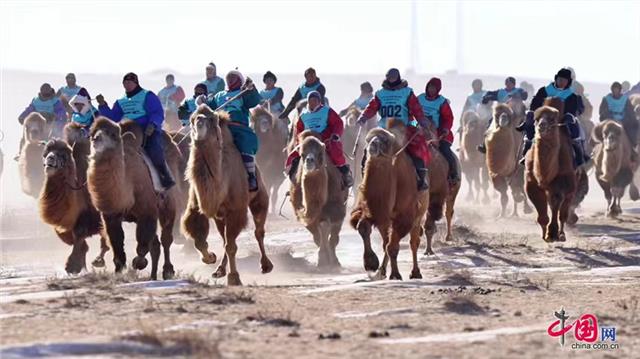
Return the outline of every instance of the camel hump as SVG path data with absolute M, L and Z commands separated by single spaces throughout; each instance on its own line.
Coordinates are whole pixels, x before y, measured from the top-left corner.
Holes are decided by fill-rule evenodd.
M 555 109 L 560 113 L 564 113 L 564 102 L 558 97 L 547 97 L 542 105 L 545 106 L 551 107 Z
M 42 123 L 42 124 L 46 123 L 46 119 L 40 113 L 36 112 L 30 112 L 32 113 L 28 114 L 23 123 L 26 127 L 28 124 L 35 123 Z
M 498 116 L 503 113 L 507 113 L 509 116 L 513 116 L 513 111 L 510 106 L 504 103 L 496 103 L 493 108 L 493 113 L 495 118 L 496 114 Z
M 477 122 L 480 118 L 476 112 L 471 110 L 468 110 L 464 112 L 462 116 L 461 121 L 462 126 L 465 126 L 473 122 Z
M 93 137 L 95 133 L 101 130 L 107 132 L 120 132 L 120 127 L 114 122 L 108 118 L 103 116 L 98 116 L 91 127 L 90 132 L 90 136 Z
M 300 143 L 301 143 L 308 138 L 314 138 L 320 142 L 322 143 L 323 142 L 319 134 L 318 133 L 311 130 L 306 130 L 298 134 L 298 139 Z

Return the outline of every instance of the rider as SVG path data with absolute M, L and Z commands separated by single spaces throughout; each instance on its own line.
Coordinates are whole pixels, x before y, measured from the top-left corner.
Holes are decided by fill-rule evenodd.
M 339 112 L 339 116 L 345 116 L 351 107 L 355 107 L 362 112 L 366 107 L 373 97 L 373 87 L 369 82 L 365 82 L 360 85 L 360 90 L 361 92 L 359 97 L 354 100 L 351 104 L 344 109 Z
M 299 119 L 296 123 L 296 127 L 294 140 L 296 145 L 298 144 L 297 134 L 299 134 L 305 130 L 310 130 L 320 135 L 326 146 L 326 151 L 330 158 L 334 164 L 342 174 L 343 185 L 347 188 L 353 186 L 353 178 L 349 167 L 344 156 L 341 138 L 344 129 L 344 125 L 342 120 L 335 111 L 328 106 L 322 104 L 322 95 L 317 91 L 311 91 L 307 96 L 307 106 L 302 112 Z M 300 159 L 300 155 L 298 151 L 294 149 L 288 156 L 285 166 L 285 170 L 293 183 L 294 181 Z
M 517 93 L 519 93 L 521 99 L 524 101 L 527 99 L 528 94 L 524 89 L 516 87 L 516 79 L 513 77 L 507 77 L 505 80 L 505 88 L 494 91 L 489 91 L 483 96 L 482 101 L 483 104 L 487 104 L 491 101 L 496 101 L 500 103 L 506 103 L 509 99 Z
M 67 85 L 63 87 L 60 87 L 56 94 L 57 97 L 66 99 L 68 101 L 75 95 L 79 93 L 81 87 L 76 84 L 76 78 L 74 73 L 68 73 L 65 78 Z
M 193 97 L 186 100 L 183 103 L 178 109 L 178 115 L 184 127 L 189 124 L 191 114 L 197 109 L 198 105 L 197 99 L 201 96 L 206 96 L 208 91 L 206 85 L 202 83 L 195 85 Z
M 638 122 L 636 119 L 633 106 L 629 100 L 627 95 L 622 93 L 622 85 L 618 82 L 614 82 L 611 86 L 611 93 L 603 97 L 599 110 L 600 118 L 601 122 L 608 119 L 612 119 L 621 123 L 625 130 L 633 148 L 637 143 Z
M 317 77 L 315 69 L 309 68 L 304 72 L 305 82 L 301 84 L 294 94 L 290 101 L 284 110 L 279 117 L 282 120 L 286 119 L 291 111 L 292 111 L 300 100 L 306 99 L 309 92 L 313 91 L 317 91 L 321 94 L 323 103 L 326 105 L 326 100 L 325 98 L 326 90 L 323 84 L 321 83 L 319 78 Z
M 458 168 L 458 162 L 451 148 L 453 141 L 453 134 L 451 130 L 454 118 L 448 99 L 439 94 L 442 87 L 441 79 L 434 77 L 428 81 L 425 90 L 427 91 L 417 97 L 425 115 L 432 123 L 437 130 L 437 134 L 439 141 L 439 150 L 448 162 L 449 168 L 448 179 L 452 185 L 457 183 L 460 179 Z
M 91 98 L 88 92 L 85 88 L 81 88 L 80 91 L 69 100 L 69 103 L 72 109 L 71 121 L 80 125 L 86 129 L 90 128 L 93 123 L 95 119 L 99 114 L 98 110 L 91 104 Z
M 406 149 L 416 169 L 418 180 L 418 191 L 428 190 L 428 171 L 427 167 L 430 161 L 430 155 L 425 135 L 415 124 L 412 120 L 415 119 L 422 128 L 428 128 L 428 124 L 421 106 L 406 80 L 402 79 L 398 69 L 392 68 L 387 72 L 381 88 L 376 92 L 374 97 L 369 103 L 358 120 L 359 125 L 364 126 L 367 120 L 379 112 L 380 118 L 378 127 L 386 128 L 388 119 L 394 118 L 403 122 L 406 126 L 406 138 L 410 142 Z M 363 168 L 366 161 L 366 151 L 365 151 L 362 164 Z
M 581 131 L 579 123 L 577 119 L 580 103 L 579 96 L 575 94 L 571 86 L 572 82 L 572 72 L 567 68 L 561 68 L 554 77 L 554 81 L 546 86 L 539 89 L 531 102 L 529 111 L 527 111 L 525 120 L 517 129 L 525 132 L 523 153 L 523 157 L 519 163 L 524 164 L 526 154 L 532 146 L 535 133 L 534 116 L 534 111 L 543 106 L 545 99 L 549 97 L 556 97 L 562 100 L 564 104 L 564 111 L 562 120 L 569 132 L 575 156 L 575 161 L 576 167 L 581 166 L 590 159 L 584 149 L 584 140 L 581 135 Z
M 213 95 L 217 94 L 219 92 L 223 91 L 225 87 L 225 81 L 217 75 L 217 70 L 216 65 L 211 61 L 206 68 L 206 79 L 200 83 L 207 85 L 207 93 Z
M 278 114 L 282 112 L 284 108 L 282 101 L 284 94 L 282 88 L 275 86 L 277 79 L 276 75 L 270 71 L 267 71 L 263 76 L 263 82 L 266 88 L 260 91 L 260 95 L 265 106 L 268 103 L 271 113 Z
M 175 182 L 165 160 L 164 149 L 164 140 L 162 126 L 164 119 L 164 112 L 159 98 L 151 91 L 146 90 L 140 87 L 138 77 L 135 73 L 130 72 L 125 75 L 123 79 L 123 86 L 126 92 L 123 97 L 115 101 L 111 109 L 100 93 L 96 98 L 99 105 L 99 110 L 100 114 L 107 117 L 116 122 L 120 121 L 124 118 L 135 121 L 142 128 L 144 132 L 143 148 L 156 169 L 158 173 L 161 184 L 166 190 L 175 185 Z
M 229 129 L 232 135 L 234 143 L 241 154 L 242 160 L 248 174 L 249 191 L 254 192 L 258 190 L 258 183 L 256 175 L 255 156 L 258 149 L 258 140 L 254 131 L 249 125 L 249 110 L 260 103 L 261 98 L 251 79 L 247 78 L 245 82 L 244 77 L 240 71 L 232 70 L 226 76 L 228 90 L 219 92 L 215 95 L 209 94 L 207 101 L 209 105 L 213 110 L 219 108 L 228 112 L 230 116 Z M 231 100 L 234 96 L 239 96 L 238 98 Z
M 166 81 L 166 86 L 158 92 L 158 96 L 165 111 L 169 110 L 176 115 L 178 106 L 185 98 L 185 94 L 182 87 L 175 85 L 175 78 L 173 74 L 168 74 L 165 79 Z
M 481 79 L 474 79 L 471 84 L 473 91 L 466 99 L 462 112 L 463 113 L 469 110 L 476 111 L 478 107 L 482 104 L 483 97 L 486 95 L 487 91 L 483 91 L 483 83 Z

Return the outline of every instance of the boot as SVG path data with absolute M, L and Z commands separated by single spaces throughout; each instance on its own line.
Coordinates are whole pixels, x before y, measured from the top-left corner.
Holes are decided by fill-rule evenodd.
M 338 169 L 342 174 L 342 178 L 343 186 L 347 188 L 352 187 L 353 185 L 353 178 L 350 170 L 349 165 L 346 164 L 340 167 L 337 167 Z
M 259 188 L 257 179 L 256 172 L 255 160 L 253 155 L 245 154 L 241 154 L 242 159 L 248 175 L 248 182 L 249 192 L 256 192 Z
M 160 164 L 156 165 L 156 167 L 162 187 L 166 190 L 168 190 L 176 184 L 168 168 L 166 161 L 164 161 Z
M 248 180 L 249 188 L 249 192 L 256 192 L 258 189 L 259 188 L 256 175 L 255 173 L 248 173 Z
M 423 169 L 418 169 L 417 172 L 418 182 L 417 180 L 418 191 L 425 191 L 429 189 L 428 174 L 428 169 L 426 168 L 421 168 Z
M 291 182 L 294 183 L 296 179 L 296 176 L 300 160 L 300 157 L 298 157 L 293 159 L 291 165 L 287 174 Z
M 582 145 L 582 141 L 577 140 L 573 140 L 575 141 L 572 141 L 572 147 L 574 151 L 574 163 L 576 167 L 576 168 L 581 166 L 588 162 L 591 158 L 586 154 Z
M 532 146 L 532 141 L 526 140 L 524 142 L 523 153 L 522 157 L 519 161 L 519 164 L 524 165 L 525 163 L 527 151 L 528 152 Z

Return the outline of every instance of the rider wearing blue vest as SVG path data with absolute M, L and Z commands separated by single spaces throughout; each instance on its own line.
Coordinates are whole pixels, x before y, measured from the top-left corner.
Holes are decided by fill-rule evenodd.
M 157 169 L 161 184 L 166 190 L 176 184 L 165 162 L 164 147 L 164 139 L 162 127 L 164 119 L 164 112 L 159 99 L 153 92 L 145 90 L 140 87 L 137 75 L 133 73 L 127 73 L 123 79 L 123 85 L 126 92 L 125 96 L 115 102 L 112 109 L 108 105 L 101 94 L 95 97 L 99 104 L 99 110 L 100 114 L 116 122 L 120 122 L 123 118 L 133 120 L 143 129 L 145 137 L 143 141 L 143 145 L 146 153 L 156 169 Z
M 214 95 L 224 90 L 225 84 L 224 80 L 221 77 L 217 76 L 217 70 L 216 65 L 211 61 L 206 68 L 206 79 L 203 81 L 201 83 L 207 86 L 208 94 Z
M 243 74 L 236 70 L 232 70 L 226 76 L 228 89 L 219 93 L 214 96 L 209 95 L 207 101 L 210 108 L 215 109 L 220 108 L 230 114 L 229 129 L 232 135 L 234 143 L 241 155 L 245 167 L 248 174 L 249 191 L 254 192 L 258 190 L 258 185 L 256 173 L 255 156 L 258 150 L 258 139 L 254 131 L 249 125 L 249 110 L 260 104 L 261 98 L 251 79 L 247 78 L 246 83 Z M 240 96 L 232 101 L 232 98 L 239 95 Z M 242 91 L 246 91 L 241 95 Z
M 268 106 L 271 112 L 275 114 L 279 114 L 284 110 L 284 106 L 282 101 L 284 94 L 282 88 L 278 87 L 274 87 L 277 81 L 277 77 L 271 71 L 267 71 L 263 77 L 263 82 L 266 88 L 260 91 L 260 95 L 265 108 Z
M 74 73 L 68 73 L 65 78 L 67 85 L 61 88 L 57 91 L 56 96 L 60 98 L 63 97 L 68 101 L 74 96 L 79 93 L 82 87 L 78 86 L 76 83 L 76 78 Z
M 326 104 L 325 98 L 326 90 L 324 86 L 316 75 L 316 71 L 312 68 L 308 68 L 304 74 L 305 78 L 305 82 L 297 89 L 290 101 L 284 110 L 279 117 L 282 120 L 286 119 L 291 111 L 292 111 L 300 100 L 305 100 L 310 91 L 316 91 L 320 93 L 322 97 L 323 102 Z
M 90 104 L 91 99 L 86 89 L 81 88 L 81 90 L 68 101 L 73 110 L 71 117 L 71 121 L 81 126 L 87 130 L 86 134 L 88 135 L 88 131 L 95 119 L 99 114 L 98 110 Z
M 422 107 L 425 117 L 431 121 L 437 131 L 439 150 L 447 161 L 449 166 L 448 179 L 451 185 L 454 185 L 460 181 L 460 177 L 458 169 L 458 162 L 457 158 L 451 149 L 454 138 L 451 130 L 453 125 L 453 113 L 447 99 L 440 94 L 442 83 L 439 78 L 433 77 L 428 82 L 425 89 L 425 93 L 418 96 L 418 101 Z
M 200 83 L 195 86 L 194 91 L 193 97 L 186 100 L 183 103 L 178 109 L 178 116 L 181 121 L 183 126 L 189 125 L 190 119 L 191 114 L 196 110 L 199 104 L 197 101 L 198 97 L 202 96 L 206 96 L 208 91 L 206 85 Z
M 374 92 L 372 85 L 368 82 L 365 82 L 360 85 L 360 90 L 361 92 L 359 97 L 354 100 L 351 104 L 344 109 L 339 112 L 339 116 L 345 116 L 349 110 L 349 109 L 354 107 L 360 111 L 363 111 L 371 100 L 372 100 L 374 96 L 373 92 Z
M 605 96 L 602 101 L 599 110 L 600 118 L 600 122 L 610 119 L 620 122 L 625 130 L 633 148 L 637 143 L 638 122 L 636 119 L 633 106 L 629 100 L 627 94 L 623 94 L 622 85 L 618 82 L 614 82 L 611 86 L 611 93 Z
M 516 79 L 513 77 L 507 77 L 505 80 L 505 88 L 494 91 L 488 91 L 484 96 L 482 100 L 482 104 L 486 104 L 492 101 L 498 101 L 499 103 L 503 103 L 507 102 L 509 98 L 518 94 L 523 101 L 527 100 L 528 95 L 526 91 L 521 88 L 515 87 L 516 83 Z
M 517 129 L 525 132 L 523 156 L 519 163 L 524 164 L 525 156 L 532 145 L 535 134 L 534 111 L 543 106 L 545 99 L 549 97 L 556 97 L 561 99 L 564 104 L 564 111 L 562 120 L 569 132 L 575 156 L 575 166 L 581 166 L 591 158 L 586 153 L 584 149 L 584 139 L 580 139 L 580 126 L 577 117 L 579 113 L 580 100 L 578 96 L 571 87 L 572 81 L 572 74 L 570 70 L 566 68 L 561 68 L 555 76 L 553 82 L 546 86 L 540 88 L 532 100 L 529 111 L 527 111 L 525 120 Z
M 175 78 L 173 74 L 168 74 L 165 79 L 167 85 L 158 92 L 158 96 L 165 111 L 170 110 L 173 114 L 177 113 L 178 105 L 184 100 L 185 96 L 184 92 L 181 86 L 175 85 Z
M 462 112 L 469 111 L 467 110 L 476 111 L 478 106 L 482 105 L 482 101 L 487 92 L 483 90 L 483 85 L 482 80 L 478 79 L 474 79 L 472 82 L 472 87 L 473 91 L 466 99 Z

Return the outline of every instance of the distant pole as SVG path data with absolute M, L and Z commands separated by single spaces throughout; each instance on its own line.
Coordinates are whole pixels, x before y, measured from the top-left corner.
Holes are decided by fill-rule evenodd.
M 463 56 L 463 5 L 461 0 L 456 0 L 456 47 L 455 45 L 456 52 L 455 57 L 456 65 L 455 69 L 458 74 L 462 74 L 463 70 L 464 61 Z
M 411 5 L 411 30 L 410 53 L 410 59 L 408 73 L 413 74 L 418 73 L 419 63 L 419 46 L 418 33 L 417 4 L 417 0 L 412 0 Z

